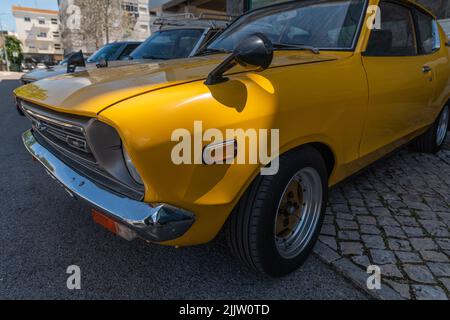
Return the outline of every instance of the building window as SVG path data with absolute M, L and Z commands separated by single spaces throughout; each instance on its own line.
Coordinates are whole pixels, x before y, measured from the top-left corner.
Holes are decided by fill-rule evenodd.
M 29 17 L 25 17 L 24 20 L 26 22 L 31 22 L 31 18 Z
M 122 9 L 127 12 L 131 15 L 134 15 L 135 17 L 139 17 L 139 8 L 137 3 L 129 2 L 123 2 L 122 5 Z
M 29 49 L 35 49 L 36 48 L 34 44 L 29 44 L 28 48 L 29 46 Z
M 144 31 L 148 31 L 148 26 L 146 25 L 140 25 L 140 28 Z
M 54 18 L 52 18 L 51 21 L 52 24 L 57 25 L 58 23 L 58 19 Z
M 60 37 L 59 32 L 53 32 L 53 37 L 59 37 L 59 35 Z
M 54 44 L 55 51 L 56 50 L 60 50 L 61 49 L 61 45 L 59 44 Z
M 38 38 L 47 38 L 47 33 L 43 32 L 39 32 L 37 35 Z
M 45 19 L 43 18 L 38 18 L 39 24 L 43 25 L 44 23 L 45 25 Z

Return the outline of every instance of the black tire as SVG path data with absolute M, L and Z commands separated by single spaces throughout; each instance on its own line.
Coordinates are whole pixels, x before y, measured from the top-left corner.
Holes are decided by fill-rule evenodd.
M 274 277 L 281 277 L 294 271 L 300 267 L 309 255 L 320 233 L 327 203 L 328 185 L 328 175 L 325 163 L 320 153 L 314 147 L 306 146 L 280 156 L 279 170 L 277 174 L 272 176 L 258 176 L 253 182 L 241 199 L 229 219 L 225 230 L 230 248 L 232 252 L 244 266 L 255 272 L 264 274 Z M 318 190 L 322 189 L 322 197 L 320 215 L 309 242 L 299 254 L 289 259 L 284 258 L 278 251 L 275 239 L 275 221 L 279 202 L 287 186 L 296 173 L 305 168 L 312 168 L 318 173 L 321 185 Z
M 448 119 L 446 124 L 447 126 L 447 130 L 445 130 L 445 136 L 442 141 L 438 142 L 438 134 L 440 126 L 440 121 L 444 114 L 444 112 L 449 112 L 449 107 L 445 106 L 434 123 L 423 135 L 419 136 L 416 140 L 412 142 L 411 146 L 412 150 L 416 152 L 423 153 L 434 154 L 440 151 L 445 143 L 446 138 L 448 129 L 448 123 L 449 125 Z

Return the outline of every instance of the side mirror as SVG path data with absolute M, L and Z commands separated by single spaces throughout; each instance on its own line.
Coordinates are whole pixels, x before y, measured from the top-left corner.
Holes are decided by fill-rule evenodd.
M 238 45 L 235 49 L 232 54 L 213 70 L 211 72 L 205 82 L 206 85 L 212 85 L 224 82 L 229 79 L 222 75 L 238 64 L 244 67 L 257 69 L 259 71 L 265 70 L 271 65 L 273 58 L 273 46 L 270 40 L 262 33 L 256 33 L 247 38 L 240 43 Z
M 101 58 L 103 59 L 100 59 L 98 63 L 96 65 L 97 68 L 107 68 L 108 66 L 108 62 L 105 58 Z
M 67 73 L 74 73 L 77 67 L 84 67 L 86 66 L 84 57 L 82 52 L 81 50 L 78 52 L 76 52 L 71 55 L 68 59 L 67 66 Z

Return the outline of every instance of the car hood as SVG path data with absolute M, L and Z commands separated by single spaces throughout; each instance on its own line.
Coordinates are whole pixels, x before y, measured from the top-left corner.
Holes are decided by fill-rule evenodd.
M 22 80 L 29 82 L 32 82 L 40 80 L 45 78 L 52 77 L 64 74 L 67 72 L 67 66 L 55 66 L 47 69 L 36 69 L 27 73 L 22 76 Z M 84 68 L 80 69 L 77 70 L 81 71 L 83 71 L 86 69 Z
M 29 82 L 33 82 L 38 81 L 43 79 L 57 76 L 62 75 L 67 73 L 67 65 L 62 66 L 58 65 L 59 66 L 54 66 L 47 69 L 36 69 L 30 72 L 23 75 L 22 80 Z M 109 67 L 115 67 L 149 62 L 151 60 L 119 60 L 117 61 L 109 61 L 108 64 Z M 80 72 L 88 70 L 92 70 L 97 68 L 96 65 L 98 63 L 87 63 L 85 67 L 77 67 L 75 72 Z
M 204 80 L 211 71 L 226 58 L 226 55 L 213 55 L 208 56 L 152 63 L 129 64 L 111 68 L 91 69 L 81 72 L 48 78 L 21 87 L 15 90 L 16 97 L 59 111 L 81 115 L 94 116 L 109 107 L 128 98 L 163 88 L 194 81 Z M 287 65 L 313 63 L 334 60 L 339 57 L 329 54 L 315 54 L 304 52 L 299 53 L 285 52 L 276 52 L 271 68 Z M 245 71 L 239 67 L 232 69 L 234 73 Z

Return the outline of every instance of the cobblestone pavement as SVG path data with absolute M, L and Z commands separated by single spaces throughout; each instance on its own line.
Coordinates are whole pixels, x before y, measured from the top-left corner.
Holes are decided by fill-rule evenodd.
M 443 150 L 436 155 L 416 154 L 406 148 L 390 157 L 377 163 L 367 171 L 332 190 L 321 236 L 315 250 L 317 255 L 363 288 L 367 289 L 367 265 L 377 265 L 382 269 L 382 290 L 370 291 L 375 296 L 382 299 L 450 299 L 450 139 Z

